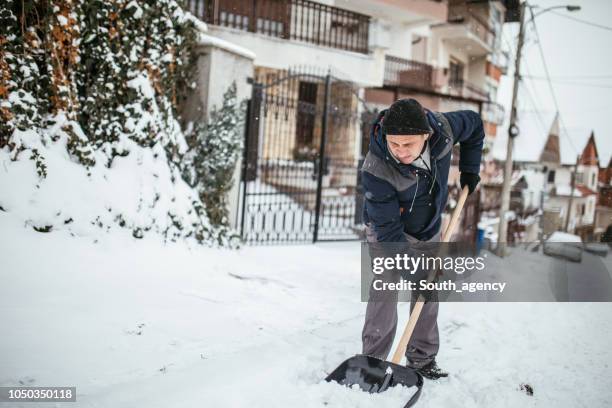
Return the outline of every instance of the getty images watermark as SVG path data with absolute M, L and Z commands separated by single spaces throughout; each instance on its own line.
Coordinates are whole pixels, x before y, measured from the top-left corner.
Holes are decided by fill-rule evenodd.
M 601 255 L 588 251 L 588 246 L 578 254 L 575 246 L 571 252 L 564 243 L 544 247 L 539 242 L 525 243 L 511 247 L 509 255 L 502 258 L 471 243 L 458 242 L 448 243 L 426 243 L 415 247 L 413 243 L 375 243 L 361 242 L 361 301 L 408 301 L 415 295 L 423 295 L 436 301 L 481 302 L 612 302 L 612 254 Z
M 422 254 L 416 257 L 398 253 L 393 256 L 381 256 L 372 258 L 372 272 L 376 275 L 397 272 L 401 276 L 408 274 L 413 276 L 419 271 L 434 271 L 451 270 L 460 275 L 485 270 L 485 257 L 454 257 L 426 256 Z M 428 281 L 428 279 L 421 279 L 415 280 L 403 278 L 396 282 L 389 282 L 382 278 L 372 280 L 372 288 L 377 291 L 393 290 L 406 291 L 454 291 L 458 293 L 466 292 L 473 293 L 480 291 L 493 291 L 502 294 L 508 282 L 462 282 L 458 284 L 454 279 Z

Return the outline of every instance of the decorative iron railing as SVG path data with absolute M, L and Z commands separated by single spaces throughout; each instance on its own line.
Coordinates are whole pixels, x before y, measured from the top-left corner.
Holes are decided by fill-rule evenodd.
M 368 54 L 368 44 L 370 16 L 308 0 L 187 0 L 188 7 L 193 14 L 209 24 L 233 28 L 280 38 L 307 42 L 317 45 Z
M 456 96 L 473 99 L 477 99 L 483 101 L 489 101 L 489 94 L 485 90 L 478 86 L 466 81 L 462 79 L 451 78 L 448 83 L 449 89 L 449 94 Z
M 387 55 L 385 58 L 385 62 L 384 85 L 391 86 L 401 86 L 419 89 L 429 90 L 433 89 L 433 67 L 428 64 L 420 62 Z

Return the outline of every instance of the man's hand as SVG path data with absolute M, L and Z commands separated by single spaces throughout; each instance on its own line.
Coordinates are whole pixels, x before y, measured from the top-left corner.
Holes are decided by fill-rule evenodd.
M 463 172 L 461 172 L 460 177 L 460 184 L 462 189 L 467 185 L 469 189 L 469 194 L 473 193 L 476 188 L 476 187 L 480 180 L 480 178 L 478 174 Z

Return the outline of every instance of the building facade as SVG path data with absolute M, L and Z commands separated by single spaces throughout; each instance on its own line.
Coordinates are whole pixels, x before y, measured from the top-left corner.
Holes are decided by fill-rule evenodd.
M 187 4 L 193 15 L 206 24 L 207 35 L 229 50 L 233 45 L 252 54 L 253 73 L 248 78 L 227 66 L 225 74 L 240 83 L 251 82 L 251 92 L 247 128 L 246 154 L 243 160 L 241 202 L 235 224 L 264 232 L 256 237 L 287 239 L 294 229 L 314 230 L 315 241 L 319 227 L 324 226 L 329 237 L 355 237 L 363 202 L 359 189 L 358 166 L 367 151 L 369 127 L 374 113 L 401 98 L 414 97 L 429 109 L 443 111 L 470 109 L 481 113 L 485 124 L 486 146 L 491 145 L 505 112 L 496 101 L 499 81 L 507 66 L 507 56 L 501 52 L 501 28 L 507 13 L 505 1 L 433 0 L 188 0 Z M 478 197 L 472 198 L 474 220 L 463 220 L 472 226 L 471 236 L 475 237 Z M 454 185 L 458 183 L 457 158 L 455 153 L 455 164 L 448 183 Z M 265 197 L 275 195 L 274 201 L 266 201 Z

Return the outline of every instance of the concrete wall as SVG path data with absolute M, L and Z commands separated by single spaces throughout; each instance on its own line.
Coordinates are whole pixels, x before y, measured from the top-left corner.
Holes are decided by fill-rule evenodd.
M 597 206 L 596 211 L 594 233 L 595 231 L 596 236 L 600 237 L 601 235 L 612 222 L 612 208 L 603 206 Z
M 486 57 L 480 57 L 471 59 L 469 65 L 465 68 L 467 68 L 467 81 L 482 88 L 485 88 L 486 78 Z
M 405 24 L 392 24 L 389 29 L 390 35 L 389 47 L 387 51 L 387 54 L 407 59 L 412 59 L 412 31 Z
M 543 236 L 547 237 L 554 232 L 562 230 L 564 227 L 563 221 L 558 211 L 553 210 L 549 210 L 545 209 L 543 215 L 543 219 L 542 223 L 543 229 Z
M 571 176 L 572 170 L 567 167 L 560 167 L 555 169 L 555 179 L 554 184 L 558 185 L 562 185 L 571 186 Z
M 470 62 L 468 55 L 464 50 L 452 45 L 447 41 L 443 40 L 439 34 L 434 30 L 432 33 L 432 42 L 431 51 L 432 59 L 431 64 L 437 67 L 449 68 L 450 57 L 452 56 L 466 65 L 466 71 L 468 68 L 467 66 Z
M 434 23 L 438 23 L 446 21 L 447 17 L 447 6 L 445 2 L 441 2 L 428 0 L 333 0 L 332 4 L 337 7 L 354 11 L 377 18 L 392 19 L 398 21 L 407 22 L 424 21 Z M 322 1 L 318 0 L 318 2 L 330 4 L 329 0 Z
M 211 35 L 232 43 L 239 44 L 256 54 L 254 64 L 258 66 L 279 69 L 285 69 L 298 66 L 315 66 L 323 68 L 332 67 L 335 73 L 343 75 L 343 79 L 349 80 L 363 86 L 382 87 L 384 72 L 384 53 L 382 48 L 376 48 L 366 55 L 327 47 L 323 47 L 308 43 L 272 37 L 261 34 L 246 32 L 231 28 L 216 26 L 210 26 L 209 31 Z
M 476 111 L 474 112 L 479 112 L 479 106 L 477 103 L 473 103 L 459 100 L 455 100 L 444 98 L 446 99 L 440 99 L 439 108 L 440 111 L 445 112 L 460 110 L 467 110 L 465 109 Z
M 574 197 L 572 201 L 572 206 L 569 212 L 569 218 L 570 216 L 568 227 L 570 234 L 577 227 L 585 225 L 592 225 L 595 220 L 596 199 L 595 195 L 584 197 Z M 569 197 L 565 196 L 552 196 L 544 204 L 545 210 L 560 209 L 561 227 L 565 229 L 568 213 Z M 585 214 L 582 216 L 582 206 L 585 206 Z
M 595 216 L 597 200 L 597 195 L 590 195 L 586 197 L 585 214 L 581 218 L 580 222 L 584 225 L 589 225 L 594 224 L 595 220 Z
M 543 189 L 546 183 L 547 174 L 546 174 L 541 171 L 533 169 L 528 170 L 522 171 L 529 187 L 522 191 L 525 207 L 539 208 L 540 204 L 541 196 L 543 193 Z
M 578 173 L 582 174 L 582 178 L 581 183 L 593 191 L 597 191 L 598 176 L 599 168 L 596 166 L 589 166 L 579 165 L 577 171 Z

